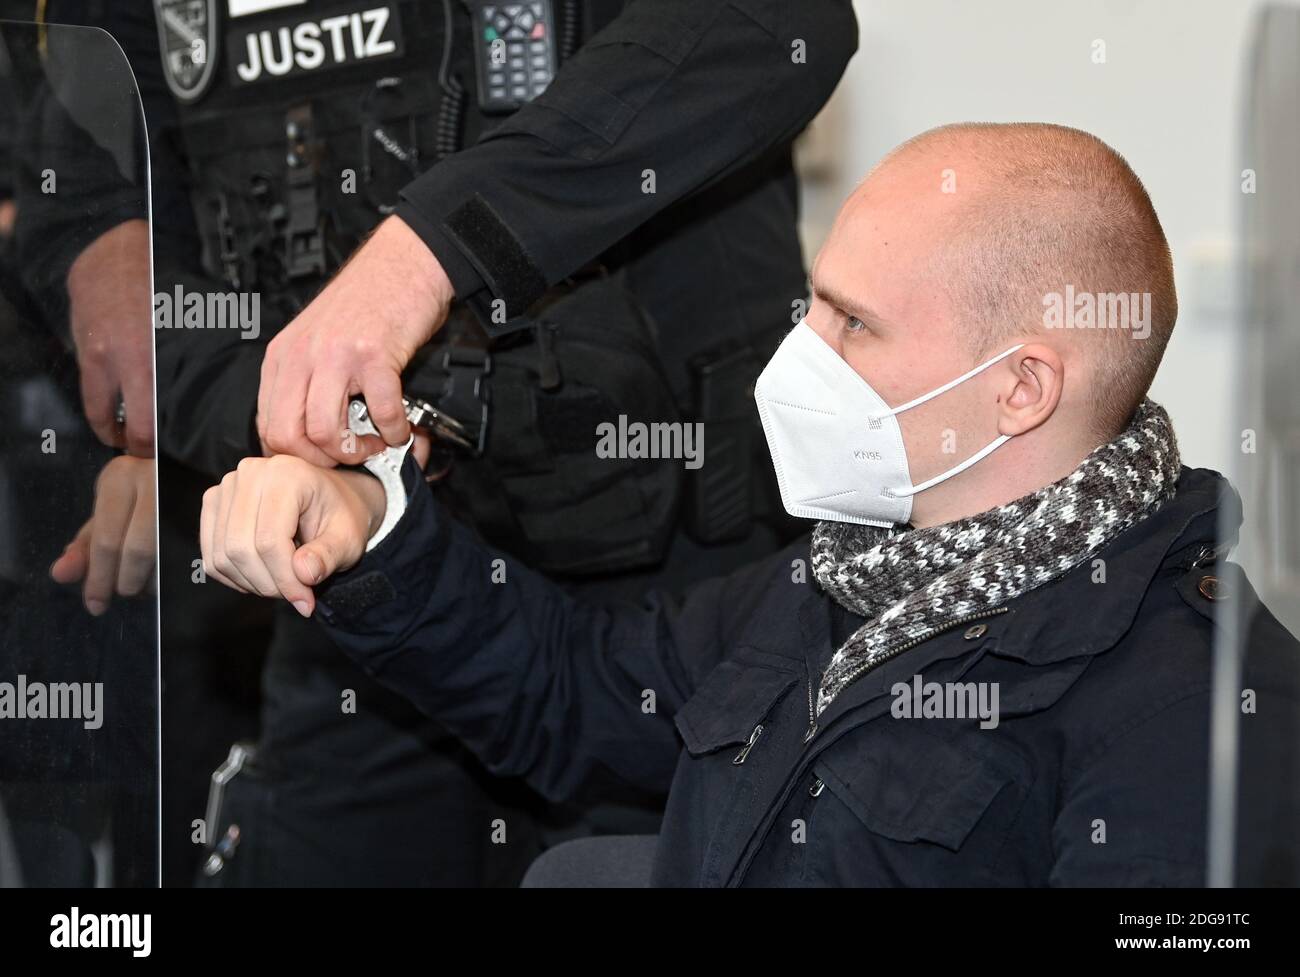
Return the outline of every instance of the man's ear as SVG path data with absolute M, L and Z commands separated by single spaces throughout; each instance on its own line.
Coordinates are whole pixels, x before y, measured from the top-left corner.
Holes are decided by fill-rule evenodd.
M 1031 344 L 1020 349 L 1005 361 L 1007 368 L 999 371 L 998 375 L 1002 388 L 998 396 L 1000 407 L 998 425 L 999 434 L 1015 436 L 1029 432 L 1050 418 L 1058 406 L 1063 389 L 1064 367 L 1062 359 L 1053 348 L 1045 344 Z

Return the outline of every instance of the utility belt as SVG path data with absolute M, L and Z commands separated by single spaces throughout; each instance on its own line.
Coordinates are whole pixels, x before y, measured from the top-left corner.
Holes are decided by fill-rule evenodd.
M 751 387 L 761 366 L 761 355 L 744 343 L 724 344 L 691 360 L 694 394 L 685 405 L 672 392 L 656 340 L 654 326 L 621 277 L 596 267 L 551 289 L 515 331 L 492 340 L 469 310 L 457 310 L 432 343 L 419 352 L 404 376 L 404 390 L 460 422 L 469 446 L 438 443 L 427 470 L 437 495 L 459 518 L 472 524 L 485 538 L 546 572 L 583 575 L 653 566 L 662 559 L 679 524 L 703 545 L 733 541 L 748 535 L 758 504 L 755 461 L 763 449 Z

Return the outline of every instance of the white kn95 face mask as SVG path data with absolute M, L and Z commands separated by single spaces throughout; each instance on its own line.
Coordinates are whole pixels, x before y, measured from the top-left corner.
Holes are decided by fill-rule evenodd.
M 757 380 L 755 398 L 775 469 L 783 505 L 792 516 L 886 527 L 910 521 L 913 495 L 953 477 L 987 456 L 1011 437 L 1003 434 L 958 465 L 918 485 L 912 485 L 904 441 L 897 415 L 942 394 L 1024 347 L 1018 344 L 938 388 L 892 409 L 877 392 L 802 319 L 783 341 Z

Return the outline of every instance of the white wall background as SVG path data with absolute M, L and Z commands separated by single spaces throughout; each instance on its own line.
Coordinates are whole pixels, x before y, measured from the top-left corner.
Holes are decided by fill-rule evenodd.
M 861 44 L 832 102 L 817 122 L 811 152 L 829 166 L 810 170 L 804 192 L 805 241 L 810 261 L 845 195 L 888 149 L 926 128 L 957 121 L 1046 121 L 1090 130 L 1124 155 L 1147 186 L 1173 250 L 1181 315 L 1152 395 L 1171 412 L 1186 464 L 1231 471 L 1241 448 L 1231 413 L 1235 362 L 1230 338 L 1240 202 L 1240 121 L 1249 33 L 1258 2 L 1249 0 L 857 0 Z M 1106 63 L 1093 63 L 1093 43 L 1105 41 Z

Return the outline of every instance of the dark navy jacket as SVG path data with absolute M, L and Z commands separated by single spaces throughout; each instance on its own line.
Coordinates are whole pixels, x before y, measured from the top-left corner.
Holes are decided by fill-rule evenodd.
M 1249 641 L 1243 683 L 1258 696 L 1258 709 L 1242 718 L 1243 763 L 1268 796 L 1243 798 L 1240 864 L 1249 881 L 1295 882 L 1297 781 L 1273 776 L 1294 760 L 1299 652 L 1294 638 L 1257 602 L 1240 572 L 1215 557 L 1218 518 L 1226 514 L 1233 534 L 1239 521 L 1236 495 L 1215 472 L 1183 468 L 1176 497 L 1076 570 L 978 620 L 964 621 L 861 675 L 824 711 L 810 740 L 810 700 L 835 647 L 863 620 L 839 609 L 809 576 L 807 542 L 676 598 L 653 592 L 638 605 L 588 605 L 481 542 L 440 512 L 427 491 L 414 489 L 403 521 L 357 567 L 335 577 L 320 595 L 320 615 L 334 638 L 362 667 L 453 730 L 497 773 L 521 776 L 552 799 L 572 799 L 619 781 L 669 795 L 653 878 L 661 885 L 1202 885 L 1205 881 L 1212 651 L 1216 609 L 1239 608 Z M 927 682 L 998 683 L 1000 722 L 983 729 L 977 719 L 894 718 L 892 688 L 919 675 Z

